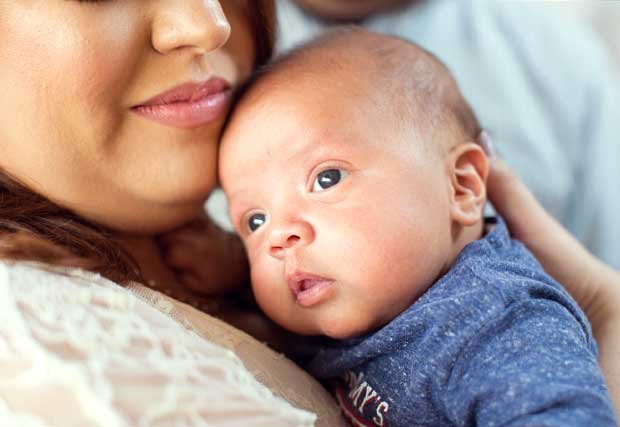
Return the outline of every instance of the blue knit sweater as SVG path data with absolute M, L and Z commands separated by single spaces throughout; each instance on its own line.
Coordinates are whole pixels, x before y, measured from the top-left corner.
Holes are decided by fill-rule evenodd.
M 347 340 L 322 340 L 308 367 L 315 376 L 333 380 L 337 397 L 354 425 L 367 426 L 598 426 L 616 426 L 616 420 L 605 384 L 597 362 L 597 349 L 586 318 L 575 302 L 541 267 L 523 245 L 510 238 L 503 222 L 499 219 L 494 229 L 483 238 L 466 246 L 451 269 L 411 306 L 386 326 L 365 336 Z

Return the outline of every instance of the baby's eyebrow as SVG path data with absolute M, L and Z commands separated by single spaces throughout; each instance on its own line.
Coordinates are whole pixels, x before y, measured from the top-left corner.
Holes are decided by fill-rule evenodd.
M 307 164 L 311 164 L 316 161 L 316 159 L 339 153 L 349 142 L 346 136 L 329 131 L 330 132 L 322 132 L 312 137 L 312 139 L 308 139 L 305 143 L 295 154 L 296 157 L 301 157 Z

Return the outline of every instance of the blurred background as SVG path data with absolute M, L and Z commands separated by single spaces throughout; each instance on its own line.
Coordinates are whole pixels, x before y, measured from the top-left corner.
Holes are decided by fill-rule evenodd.
M 601 39 L 613 64 L 617 76 L 620 76 L 620 1 L 616 0 L 585 0 L 577 1 L 555 0 L 553 1 L 531 1 L 529 7 L 540 7 L 547 13 L 560 19 L 566 20 L 566 25 L 573 25 L 582 26 L 596 33 Z
M 278 52 L 283 53 L 337 25 L 356 24 L 373 31 L 397 36 L 419 44 L 440 58 L 453 73 L 465 97 L 472 106 L 484 128 L 491 134 L 496 150 L 517 172 L 547 209 L 596 255 L 615 268 L 620 269 L 620 102 L 620 1 L 412 0 L 276 0 L 278 19 Z M 221 223 L 226 224 L 225 203 L 220 192 L 209 201 L 209 209 Z

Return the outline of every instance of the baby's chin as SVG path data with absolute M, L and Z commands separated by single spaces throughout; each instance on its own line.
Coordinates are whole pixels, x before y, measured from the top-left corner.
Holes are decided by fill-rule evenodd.
M 380 328 L 390 322 L 381 320 L 380 313 L 367 311 L 364 313 L 352 306 L 342 307 L 339 303 L 328 307 L 324 306 L 307 309 L 303 308 L 301 312 L 294 310 L 284 317 L 281 313 L 270 311 L 267 307 L 263 307 L 264 312 L 276 323 L 283 328 L 295 334 L 305 336 L 325 336 L 337 340 L 353 338 L 365 335 Z
M 309 324 L 303 324 L 278 321 L 278 319 L 272 319 L 282 327 L 292 333 L 303 336 L 325 336 L 334 339 L 339 340 L 351 338 L 364 334 L 364 331 L 360 329 L 352 328 L 348 325 L 329 324 L 325 326 L 313 323 Z
M 369 319 L 364 319 L 367 321 L 363 322 L 357 317 L 355 318 L 348 318 L 329 321 L 325 320 L 317 329 L 319 330 L 313 335 L 322 335 L 337 340 L 341 340 L 353 338 L 365 335 L 383 326 Z

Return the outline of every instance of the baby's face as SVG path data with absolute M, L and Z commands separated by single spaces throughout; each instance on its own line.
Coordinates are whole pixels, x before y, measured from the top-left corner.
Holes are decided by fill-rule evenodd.
M 247 249 L 251 266 L 253 289 L 258 303 L 268 316 L 282 326 L 296 333 L 344 338 L 362 334 L 386 324 L 415 301 L 444 271 L 451 246 L 450 189 L 446 168 L 440 154 L 403 134 L 386 114 L 374 112 L 375 106 L 337 95 L 337 91 L 309 90 L 297 84 L 294 91 L 285 89 L 237 112 L 224 138 L 220 159 L 222 185 L 229 198 L 231 218 Z

